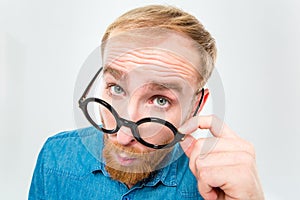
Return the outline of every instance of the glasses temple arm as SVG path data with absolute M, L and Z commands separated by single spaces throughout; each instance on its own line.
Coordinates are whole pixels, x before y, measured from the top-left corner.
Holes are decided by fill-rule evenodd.
M 196 116 L 202 103 L 204 96 L 204 88 L 202 88 L 201 91 L 202 94 L 198 105 L 197 106 L 197 107 L 193 115 L 193 117 Z
M 87 87 L 83 93 L 79 100 L 79 103 L 83 101 L 86 97 L 91 88 L 91 87 L 97 78 L 101 71 L 102 71 L 103 67 L 101 67 L 97 72 L 90 82 L 89 83 Z

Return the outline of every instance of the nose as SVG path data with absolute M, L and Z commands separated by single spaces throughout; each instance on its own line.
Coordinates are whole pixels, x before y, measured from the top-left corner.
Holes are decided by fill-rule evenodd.
M 131 132 L 130 128 L 123 126 L 122 126 L 119 131 L 118 131 L 116 135 L 117 139 L 117 142 L 122 145 L 127 146 L 129 146 L 135 144 L 137 142 L 133 136 L 132 132 Z
M 128 127 L 129 123 L 135 122 L 140 118 L 138 110 L 138 105 L 136 101 L 134 99 L 136 98 L 132 98 L 117 110 L 121 118 L 122 117 L 124 119 L 123 123 L 125 123 L 119 130 L 116 135 L 117 141 L 120 144 L 126 146 L 132 145 L 136 143 L 138 143 L 137 142 L 133 135 L 132 130 Z M 132 122 L 127 122 L 130 121 Z

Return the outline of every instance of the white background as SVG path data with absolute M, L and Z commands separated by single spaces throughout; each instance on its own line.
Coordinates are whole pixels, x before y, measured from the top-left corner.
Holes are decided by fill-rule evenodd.
M 81 66 L 87 57 L 98 45 L 106 27 L 119 15 L 130 9 L 151 3 L 165 3 L 177 6 L 195 15 L 206 27 L 217 40 L 218 54 L 217 70 L 222 79 L 226 97 L 226 122 L 242 137 L 252 142 L 256 147 L 258 168 L 267 199 L 297 199 L 300 186 L 300 155 L 300 129 L 299 124 L 300 98 L 300 3 L 296 0 L 269 0 L 185 1 L 155 1 L 137 0 L 83 1 L 71 0 L 67 1 L 57 0 L 48 1 L 30 0 L 0 0 L 0 137 L 0 199 L 26 199 L 37 156 L 46 138 L 60 131 L 76 128 L 73 116 L 73 92 L 76 79 Z

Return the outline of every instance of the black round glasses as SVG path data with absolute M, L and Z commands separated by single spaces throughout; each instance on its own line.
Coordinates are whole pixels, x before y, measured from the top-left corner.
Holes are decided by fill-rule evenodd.
M 108 134 L 113 134 L 117 133 L 122 126 L 128 127 L 131 131 L 133 136 L 137 141 L 146 146 L 155 149 L 159 149 L 168 148 L 173 146 L 184 138 L 185 135 L 180 133 L 174 125 L 167 121 L 160 118 L 154 117 L 149 117 L 143 118 L 135 122 L 120 117 L 116 110 L 108 103 L 101 99 L 92 97 L 86 98 L 87 95 L 96 79 L 102 70 L 103 68 L 101 67 L 90 82 L 79 100 L 79 106 L 83 112 L 88 121 L 97 129 L 102 132 Z M 204 95 L 204 90 L 202 87 L 201 92 L 201 98 L 193 115 L 194 116 L 196 115 L 199 109 L 203 99 Z M 159 135 L 159 142 L 155 141 L 154 143 L 154 136 L 156 136 Z M 106 124 L 105 122 L 101 119 L 105 119 Z

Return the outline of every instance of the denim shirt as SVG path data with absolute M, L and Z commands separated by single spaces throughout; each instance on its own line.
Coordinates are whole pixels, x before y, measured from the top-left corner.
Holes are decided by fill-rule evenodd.
M 171 163 L 158 171 L 158 172 L 129 189 L 123 183 L 111 179 L 108 173 L 105 169 L 105 165 L 101 157 L 103 145 L 103 136 L 101 132 L 92 127 L 60 133 L 48 139 L 44 145 L 39 155 L 32 180 L 29 195 L 29 200 L 50 199 L 48 200 L 61 199 L 65 200 L 72 199 L 76 200 L 79 199 L 88 200 L 92 199 L 115 200 L 141 200 L 145 199 L 158 200 L 168 200 L 203 199 L 200 195 L 197 188 L 197 182 L 189 168 L 189 161 L 178 144 L 174 150 L 181 155 Z

